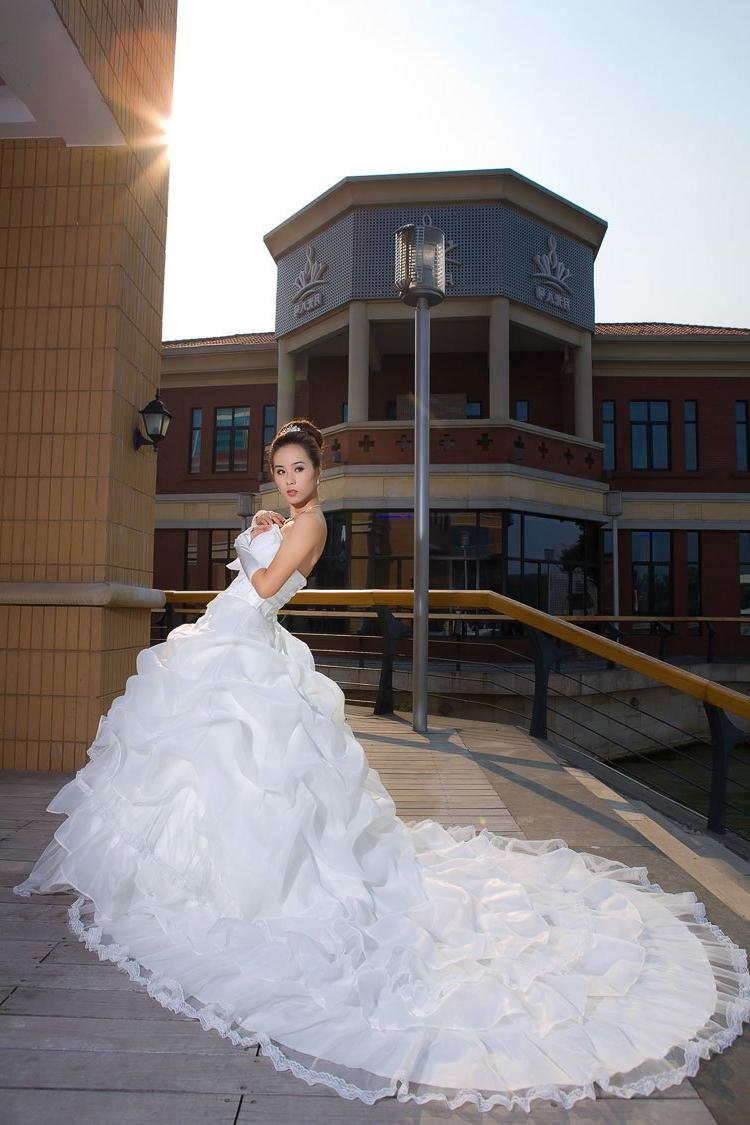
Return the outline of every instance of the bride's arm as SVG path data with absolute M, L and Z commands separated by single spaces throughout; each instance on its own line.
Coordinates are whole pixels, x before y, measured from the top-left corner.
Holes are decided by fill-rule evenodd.
M 325 535 L 317 518 L 308 516 L 307 518 L 299 517 L 292 529 L 286 536 L 269 566 L 256 569 L 250 577 L 253 587 L 260 597 L 267 598 L 278 592 L 281 587 L 320 544 L 321 535 Z

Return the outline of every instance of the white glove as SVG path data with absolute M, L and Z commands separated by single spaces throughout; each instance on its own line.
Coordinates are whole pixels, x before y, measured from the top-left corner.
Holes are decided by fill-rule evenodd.
M 226 569 L 239 572 L 241 569 L 245 569 L 241 562 L 239 555 L 239 549 L 240 543 L 244 544 L 246 549 L 249 545 L 249 534 L 252 529 L 252 526 L 241 533 L 234 541 L 234 547 L 238 557 L 226 565 Z M 256 569 L 258 568 L 258 564 L 256 564 Z
M 256 570 L 261 569 L 262 565 L 257 560 L 252 550 L 252 545 L 248 537 L 250 529 L 239 534 L 234 542 L 234 546 L 237 553 L 238 557 L 233 563 L 227 564 L 227 568 L 238 571 L 242 568 L 249 581 Z

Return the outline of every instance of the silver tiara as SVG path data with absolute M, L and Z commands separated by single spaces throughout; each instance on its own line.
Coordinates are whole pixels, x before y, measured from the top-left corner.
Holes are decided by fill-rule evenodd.
M 298 425 L 291 425 L 284 428 L 280 431 L 281 434 L 285 434 L 295 432 L 302 432 L 302 428 Z

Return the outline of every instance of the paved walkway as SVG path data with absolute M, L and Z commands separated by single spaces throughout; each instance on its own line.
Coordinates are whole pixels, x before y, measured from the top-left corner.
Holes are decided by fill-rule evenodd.
M 70 936 L 65 924 L 67 896 L 18 900 L 9 889 L 26 874 L 58 821 L 43 810 L 62 780 L 60 775 L 0 774 L 0 1120 L 5 1125 L 47 1121 L 60 1125 L 320 1125 L 469 1123 L 647 1125 L 737 1125 L 747 1120 L 750 1101 L 750 1035 L 704 1066 L 696 1079 L 655 1098 L 581 1103 L 568 1114 L 555 1106 L 542 1106 L 529 1115 L 498 1110 L 484 1116 L 467 1107 L 453 1112 L 436 1106 L 414 1107 L 383 1101 L 372 1107 L 346 1101 L 322 1087 L 307 1087 L 248 1050 L 238 1049 L 193 1021 L 167 1012 L 111 965 L 100 963 Z M 365 709 L 350 707 L 348 718 L 406 821 L 431 815 L 445 824 L 473 823 L 501 833 L 537 838 L 563 836 L 570 845 L 648 867 L 651 877 L 669 890 L 696 888 L 712 919 L 742 945 L 750 945 L 749 869 L 707 839 L 680 834 L 636 804 L 622 799 L 584 773 L 562 766 L 542 745 L 515 728 L 480 722 L 431 719 L 430 739 L 413 734 L 407 716 L 376 720 Z

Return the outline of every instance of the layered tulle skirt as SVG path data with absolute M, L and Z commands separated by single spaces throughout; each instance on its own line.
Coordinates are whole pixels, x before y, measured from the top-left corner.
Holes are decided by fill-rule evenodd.
M 142 651 L 124 693 L 101 720 L 88 763 L 49 806 L 66 817 L 18 894 L 74 888 L 80 895 L 70 911 L 70 925 L 88 947 L 118 964 L 166 1007 L 193 1016 L 239 1045 L 258 1044 L 276 1067 L 370 1103 L 381 1097 L 528 1108 L 535 1097 L 567 1105 L 602 1090 L 628 1097 L 665 1087 L 695 1073 L 700 1059 L 730 1044 L 750 1012 L 750 982 L 744 953 L 706 919 L 694 893 L 668 894 L 648 882 L 645 870 L 569 849 L 562 840 L 522 841 L 426 821 L 405 825 L 345 720 L 340 687 L 316 671 L 310 650 L 261 608 L 226 592 L 213 601 L 199 622 L 175 629 L 164 643 Z

